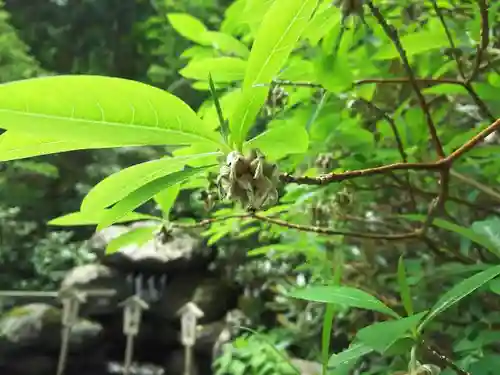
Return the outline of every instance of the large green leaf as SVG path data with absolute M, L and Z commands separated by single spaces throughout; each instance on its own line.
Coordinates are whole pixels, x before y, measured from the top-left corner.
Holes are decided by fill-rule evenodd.
M 206 170 L 209 166 L 206 167 L 192 168 L 174 172 L 168 175 L 156 179 L 142 186 L 128 195 L 117 203 L 104 214 L 97 227 L 98 231 L 113 224 L 141 205 L 145 203 L 157 194 L 163 190 L 187 180 L 192 177 Z
M 209 31 L 203 23 L 198 19 L 187 13 L 170 13 L 166 16 L 173 28 L 182 36 L 203 46 L 210 46 L 223 52 L 233 53 L 241 57 L 245 58 L 249 55 L 249 51 L 245 44 L 230 35 L 216 31 Z
M 460 282 L 443 295 L 441 297 L 432 308 L 428 315 L 424 318 L 419 327 L 420 332 L 431 320 L 454 304 L 461 300 L 500 274 L 500 265 L 491 267 L 486 270 L 476 274 Z
M 204 35 L 208 30 L 202 21 L 189 14 L 185 13 L 167 13 L 167 18 L 170 23 L 175 30 L 181 35 L 186 38 L 197 43 L 203 44 L 205 41 L 205 37 Z
M 193 155 L 181 156 L 172 158 L 168 157 L 143 163 L 126 168 L 104 179 L 90 190 L 83 200 L 81 207 L 81 211 L 99 211 L 121 200 L 137 189 L 159 178 L 180 170 L 191 161 L 197 160 L 198 161 L 209 160 L 211 161 L 214 155 L 220 155 L 217 153 L 206 153 Z
M 109 148 L 117 147 L 117 144 L 112 141 L 104 142 L 96 142 L 92 144 L 85 142 L 78 142 L 67 140 L 48 139 L 14 131 L 8 131 L 0 135 L 0 161 L 14 160 L 50 154 L 75 150 Z M 129 146 L 133 146 L 131 143 Z
M 243 142 L 256 117 L 267 97 L 268 87 L 253 87 L 257 84 L 269 84 L 285 63 L 288 57 L 309 21 L 318 0 L 276 0 L 270 7 L 263 19 L 252 47 L 243 84 L 243 92 L 236 110 L 231 118 L 230 124 L 232 140 L 240 149 Z
M 381 312 L 394 317 L 399 317 L 399 315 L 379 300 L 371 295 L 359 289 L 343 286 L 309 286 L 302 289 L 298 289 L 290 293 L 289 296 L 296 298 L 310 301 L 327 303 L 332 304 L 339 304 L 347 306 Z
M 131 245 L 141 246 L 153 238 L 155 231 L 160 229 L 161 225 L 147 225 L 149 226 L 135 228 L 114 238 L 107 244 L 106 249 L 106 254 L 111 254 L 116 252 L 126 246 Z
M 334 368 L 358 359 L 374 351 L 373 349 L 366 345 L 362 343 L 353 343 L 349 348 L 340 353 L 332 355 L 329 360 L 328 365 L 329 368 Z
M 383 353 L 389 349 L 397 340 L 407 335 L 412 333 L 426 313 L 425 311 L 417 314 L 407 317 L 391 321 L 386 321 L 373 324 L 360 330 L 356 335 L 360 342 L 365 344 L 374 350 Z
M 163 212 L 163 216 L 167 219 L 180 191 L 180 185 L 178 184 L 165 189 L 153 197 L 155 201 L 160 207 Z
M 486 236 L 479 233 L 473 230 L 450 222 L 442 219 L 437 218 L 434 219 L 432 224 L 443 229 L 456 233 L 482 246 L 496 255 L 500 255 L 500 248 Z M 406 215 L 400 215 L 403 217 L 410 220 L 420 221 L 424 222 L 426 219 L 426 215 L 418 215 L 408 214 Z
M 206 42 L 203 44 L 210 44 L 214 48 L 223 52 L 232 53 L 240 57 L 245 58 L 249 57 L 249 53 L 248 47 L 237 39 L 227 34 L 221 32 L 211 31 L 207 31 L 203 36 Z
M 80 211 L 67 214 L 53 219 L 48 222 L 49 225 L 60 226 L 72 226 L 93 225 L 97 225 L 103 218 L 107 210 L 92 211 L 82 212 Z M 118 222 L 122 223 L 127 222 L 143 220 L 161 220 L 160 218 L 153 216 L 134 212 L 130 212 L 121 218 Z
M 223 146 L 220 135 L 204 126 L 203 122 L 186 103 L 167 92 L 145 84 L 125 79 L 99 76 L 83 75 L 79 76 L 54 76 L 17 81 L 0 85 L 0 128 L 27 134 L 49 140 L 59 140 L 75 142 L 80 149 L 83 144 L 92 149 L 97 144 L 121 146 L 138 145 L 183 144 L 206 142 L 213 144 L 215 150 Z
M 246 61 L 235 57 L 218 57 L 216 58 L 209 58 L 197 60 L 192 60 L 185 68 L 181 69 L 179 73 L 184 77 L 203 81 L 207 81 L 210 73 L 213 79 L 217 83 L 225 83 L 243 80 L 247 63 Z
M 288 124 L 286 123 L 283 125 L 272 127 L 244 144 L 243 149 L 245 152 L 253 148 L 260 149 L 267 158 L 271 160 L 277 160 L 291 154 L 300 154 L 307 151 L 309 144 L 309 136 L 304 126 L 293 124 Z
M 433 50 L 445 47 L 449 47 L 449 42 L 445 31 L 437 18 L 429 20 L 426 30 L 410 33 L 401 37 L 401 42 L 405 49 L 407 56 L 412 56 Z M 386 45 L 380 48 L 376 54 L 372 58 L 376 60 L 384 60 L 398 58 L 399 54 L 392 42 L 388 41 Z

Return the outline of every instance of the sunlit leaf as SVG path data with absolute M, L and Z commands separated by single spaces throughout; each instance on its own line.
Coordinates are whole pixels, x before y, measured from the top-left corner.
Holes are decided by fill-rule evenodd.
M 417 326 L 420 321 L 427 312 L 422 312 L 418 314 L 395 320 L 375 323 L 360 330 L 356 335 L 360 342 L 365 344 L 374 350 L 383 353 L 387 350 L 399 339 L 411 333 Z
M 149 200 L 154 196 L 163 190 L 180 183 L 204 171 L 207 167 L 200 167 L 174 172 L 166 176 L 160 177 L 143 185 L 139 188 L 128 195 L 117 203 L 104 214 L 102 219 L 97 226 L 98 231 L 109 226 Z
M 66 214 L 62 216 L 53 219 L 48 222 L 49 225 L 60 226 L 74 226 L 97 225 L 103 218 L 106 214 L 106 210 L 100 210 L 98 211 L 94 211 L 82 212 L 80 211 Z M 144 220 L 160 220 L 162 219 L 151 215 L 142 214 L 134 212 L 130 212 L 123 217 L 119 220 L 115 222 L 120 223 L 135 221 Z
M 205 81 L 207 81 L 210 73 L 215 83 L 224 83 L 243 80 L 245 73 L 247 62 L 241 59 L 233 57 L 219 57 L 217 58 L 210 58 L 198 60 L 193 60 L 184 68 L 179 71 L 181 75 L 187 78 Z
M 98 144 L 121 146 L 175 144 L 190 144 L 196 142 L 207 142 L 213 145 L 214 151 L 222 146 L 222 140 L 219 134 L 203 126 L 203 122 L 196 115 L 187 104 L 167 92 L 145 84 L 129 80 L 110 77 L 84 75 L 66 76 L 62 75 L 17 81 L 0 85 L 0 128 L 26 134 L 51 141 L 60 140 L 75 142 L 80 149 L 83 144 L 92 149 Z
M 69 140 L 57 140 L 44 138 L 31 135 L 10 130 L 0 135 L 0 161 L 14 160 L 45 155 L 76 150 L 91 149 L 112 148 L 118 146 L 113 141 L 105 142 L 77 142 Z
M 202 21 L 191 15 L 186 13 L 167 13 L 167 18 L 170 23 L 175 30 L 181 35 L 187 39 L 199 43 L 203 43 L 206 41 L 204 35 L 208 30 Z
M 480 234 L 471 229 L 458 225 L 442 219 L 437 218 L 433 220 L 433 225 L 449 231 L 454 232 L 484 247 L 488 250 L 497 255 L 500 255 L 500 249 L 486 236 Z M 426 219 L 426 215 L 412 215 L 402 215 L 405 219 L 420 221 L 424 222 Z
M 263 19 L 251 50 L 243 84 L 243 93 L 238 106 L 230 121 L 232 140 L 239 149 L 266 99 L 269 87 L 253 87 L 257 84 L 269 84 L 284 64 L 306 26 L 318 1 L 316 0 L 276 0 L 270 7 Z

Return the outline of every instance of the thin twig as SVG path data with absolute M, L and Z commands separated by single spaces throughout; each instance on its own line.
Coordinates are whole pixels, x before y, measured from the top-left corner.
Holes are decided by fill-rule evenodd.
M 437 360 L 451 369 L 454 370 L 457 374 L 462 375 L 471 375 L 470 373 L 462 369 L 456 365 L 453 361 L 443 354 L 436 349 L 423 343 L 425 345 L 425 349 Z
M 382 28 L 386 34 L 392 41 L 401 59 L 404 68 L 418 100 L 420 106 L 425 116 L 429 132 L 437 153 L 440 158 L 445 158 L 445 153 L 440 141 L 426 101 L 419 87 L 405 51 L 401 43 L 397 30 L 388 24 L 384 17 L 379 10 L 373 3 L 371 0 L 366 0 L 366 3 Z

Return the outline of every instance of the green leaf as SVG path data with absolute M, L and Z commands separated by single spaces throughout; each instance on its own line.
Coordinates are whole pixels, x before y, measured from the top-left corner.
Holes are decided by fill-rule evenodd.
M 194 161 L 211 161 L 214 156 L 222 155 L 219 153 L 207 153 L 203 154 L 198 154 L 182 156 L 172 158 L 168 157 L 139 164 L 126 168 L 106 178 L 100 182 L 89 191 L 83 200 L 81 206 L 81 211 L 99 211 L 110 206 L 124 198 L 134 191 L 146 184 L 159 178 L 180 170 L 187 164 Z
M 167 92 L 145 84 L 125 79 L 89 75 L 69 76 L 62 75 L 17 81 L 0 85 L 0 128 L 27 134 L 41 139 L 70 141 L 77 143 L 80 150 L 83 144 L 92 149 L 99 144 L 119 146 L 179 144 L 187 144 L 204 142 L 212 144 L 215 149 L 224 147 L 220 135 L 204 126 L 203 122 L 187 104 Z
M 343 286 L 310 286 L 305 288 L 296 290 L 290 293 L 289 296 L 295 298 L 311 301 L 327 303 L 332 303 L 344 305 L 351 307 L 365 309 L 380 312 L 395 317 L 400 317 L 397 313 L 388 307 L 379 300 L 371 295 L 359 289 Z
M 401 299 L 404 307 L 406 311 L 409 316 L 413 315 L 413 304 L 410 289 L 407 280 L 406 271 L 403 256 L 400 256 L 398 263 L 398 269 L 397 273 L 398 277 L 398 282 L 400 290 Z
M 268 160 L 277 160 L 291 154 L 301 154 L 307 151 L 309 144 L 309 136 L 304 126 L 293 124 L 285 124 L 283 125 L 272 127 L 244 144 L 243 149 L 246 153 L 249 149 L 256 148 L 261 150 Z
M 159 229 L 162 225 L 155 225 L 153 226 L 139 227 L 122 234 L 115 238 L 110 241 L 106 247 L 105 254 L 110 254 L 114 253 L 118 251 L 126 246 L 131 245 L 141 246 L 153 238 L 155 231 Z
M 500 265 L 491 267 L 486 270 L 476 274 L 460 282 L 442 296 L 435 304 L 429 313 L 422 322 L 419 327 L 420 333 L 423 329 L 431 320 L 451 306 L 467 296 L 486 283 L 493 279 L 500 274 Z
M 179 184 L 188 179 L 206 170 L 209 166 L 203 167 L 182 170 L 156 179 L 142 186 L 128 195 L 107 211 L 98 225 L 97 230 L 101 230 L 106 227 L 110 226 L 133 210 L 146 202 L 161 191 L 174 185 Z
M 218 57 L 216 58 L 207 58 L 199 60 L 192 60 L 185 68 L 181 69 L 179 73 L 184 77 L 203 81 L 207 81 L 209 75 L 211 75 L 216 83 L 227 83 L 244 80 L 245 72 L 247 62 L 239 58 L 233 57 Z
M 373 349 L 362 343 L 353 343 L 349 348 L 340 353 L 332 355 L 329 360 L 328 367 L 330 368 L 334 368 L 360 358 L 374 351 Z
M 155 201 L 160 207 L 163 212 L 163 218 L 168 219 L 171 210 L 176 200 L 181 189 L 179 183 L 166 189 L 155 195 L 154 198 Z
M 70 151 L 77 150 L 111 148 L 116 147 L 115 142 L 96 142 L 91 144 L 87 142 L 76 142 L 69 140 L 62 140 L 42 138 L 15 131 L 8 131 L 0 135 L 0 161 L 4 161 L 15 160 L 44 155 Z
M 427 312 L 422 312 L 415 315 L 391 321 L 386 321 L 373 324 L 362 329 L 355 336 L 363 343 L 374 350 L 383 354 L 387 350 L 397 341 L 404 336 L 411 334 L 426 313 Z
M 317 4 L 317 0 L 276 0 L 265 14 L 252 47 L 244 79 L 242 96 L 234 114 L 231 119 L 230 124 L 232 139 L 238 149 L 241 149 L 242 144 L 257 115 L 265 101 L 268 93 L 268 87 L 253 87 L 257 84 L 269 84 L 285 63 L 306 26 Z
M 463 227 L 442 219 L 437 218 L 433 220 L 432 225 L 458 234 L 482 246 L 494 254 L 500 257 L 500 250 L 489 238 L 485 236 L 475 232 L 474 230 Z M 403 217 L 410 220 L 425 222 L 427 216 L 423 215 L 417 215 L 410 214 L 406 215 L 400 215 Z
M 203 44 L 206 40 L 204 34 L 208 31 L 206 27 L 200 20 L 189 14 L 185 13 L 170 13 L 166 15 L 168 20 L 172 26 L 179 34 L 185 38 L 198 43 Z
M 493 279 L 489 284 L 490 291 L 491 291 L 496 294 L 500 295 L 500 279 Z
M 103 218 L 106 214 L 106 210 L 100 210 L 98 211 L 94 211 L 82 212 L 80 211 L 67 214 L 53 219 L 48 222 L 49 225 L 60 226 L 72 226 L 93 225 L 97 225 Z M 143 220 L 156 220 L 160 221 L 162 219 L 157 217 L 149 215 L 131 212 L 121 218 L 118 222 L 122 223 L 127 222 Z
M 472 224 L 472 230 L 480 235 L 481 235 L 488 239 L 491 244 L 495 246 L 497 252 L 500 252 L 500 218 L 496 217 L 492 217 L 482 221 L 477 221 Z

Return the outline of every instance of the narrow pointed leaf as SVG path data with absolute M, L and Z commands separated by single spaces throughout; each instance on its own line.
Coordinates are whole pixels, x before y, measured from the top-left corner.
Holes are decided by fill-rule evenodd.
M 185 67 L 178 72 L 185 78 L 205 81 L 210 73 L 217 84 L 234 82 L 243 80 L 245 73 L 247 62 L 239 58 L 231 57 L 218 57 L 214 58 L 208 58 L 193 60 Z
M 209 160 L 220 153 L 206 153 L 204 154 L 187 155 L 173 158 L 168 157 L 139 164 L 124 169 L 104 179 L 90 190 L 83 200 L 81 207 L 81 211 L 98 211 L 108 207 L 129 195 L 132 192 L 144 185 L 156 179 L 180 170 L 191 161 L 198 160 L 198 161 Z
M 500 255 L 500 250 L 493 241 L 492 242 L 488 236 L 478 233 L 472 229 L 467 228 L 450 222 L 439 218 L 433 220 L 432 225 L 449 231 L 454 232 L 482 246 L 491 252 L 496 255 Z M 422 221 L 423 223 L 426 219 L 426 215 L 416 215 L 410 214 L 408 215 L 400 215 L 403 217 L 410 220 Z
M 82 212 L 80 211 L 66 214 L 62 216 L 53 219 L 48 222 L 49 225 L 60 226 L 73 226 L 96 225 L 101 221 L 106 213 L 106 210 L 96 211 Z M 149 215 L 131 212 L 121 218 L 118 222 L 122 223 L 127 222 L 143 220 L 161 220 L 161 218 Z
M 107 211 L 100 222 L 97 227 L 98 231 L 111 225 L 122 218 L 135 209 L 145 203 L 158 193 L 176 184 L 179 184 L 196 175 L 203 172 L 211 166 L 205 166 L 207 167 L 194 168 L 175 172 L 166 176 L 158 178 L 142 186 L 117 203 Z
M 230 124 L 232 139 L 238 148 L 241 148 L 243 142 L 256 117 L 267 97 L 268 87 L 253 87 L 257 84 L 268 84 L 273 80 L 285 63 L 307 25 L 312 14 L 317 4 L 317 0 L 276 0 L 270 7 L 263 19 L 251 50 L 243 84 L 243 92 L 236 110 L 231 118 Z
M 96 144 L 112 144 L 116 146 L 176 144 L 190 144 L 196 142 L 207 142 L 214 145 L 214 150 L 222 146 L 220 135 L 203 126 L 203 122 L 187 104 L 167 92 L 145 84 L 125 79 L 99 76 L 84 75 L 72 76 L 68 75 L 38 78 L 17 81 L 0 85 L 0 128 L 28 134 L 42 139 L 71 141 L 92 148 Z
M 373 349 L 366 345 L 362 343 L 354 343 L 347 349 L 340 353 L 332 355 L 329 360 L 328 365 L 329 368 L 334 368 L 358 359 L 374 351 Z
M 419 332 L 433 319 L 447 309 L 473 292 L 500 274 L 500 265 L 497 265 L 474 275 L 460 282 L 443 295 L 432 308 L 428 315 L 423 320 L 419 327 Z
M 305 288 L 296 290 L 290 293 L 289 296 L 300 299 L 318 302 L 339 304 L 351 307 L 365 309 L 384 313 L 394 317 L 399 317 L 399 315 L 379 300 L 371 295 L 359 289 L 343 286 L 310 286 Z

